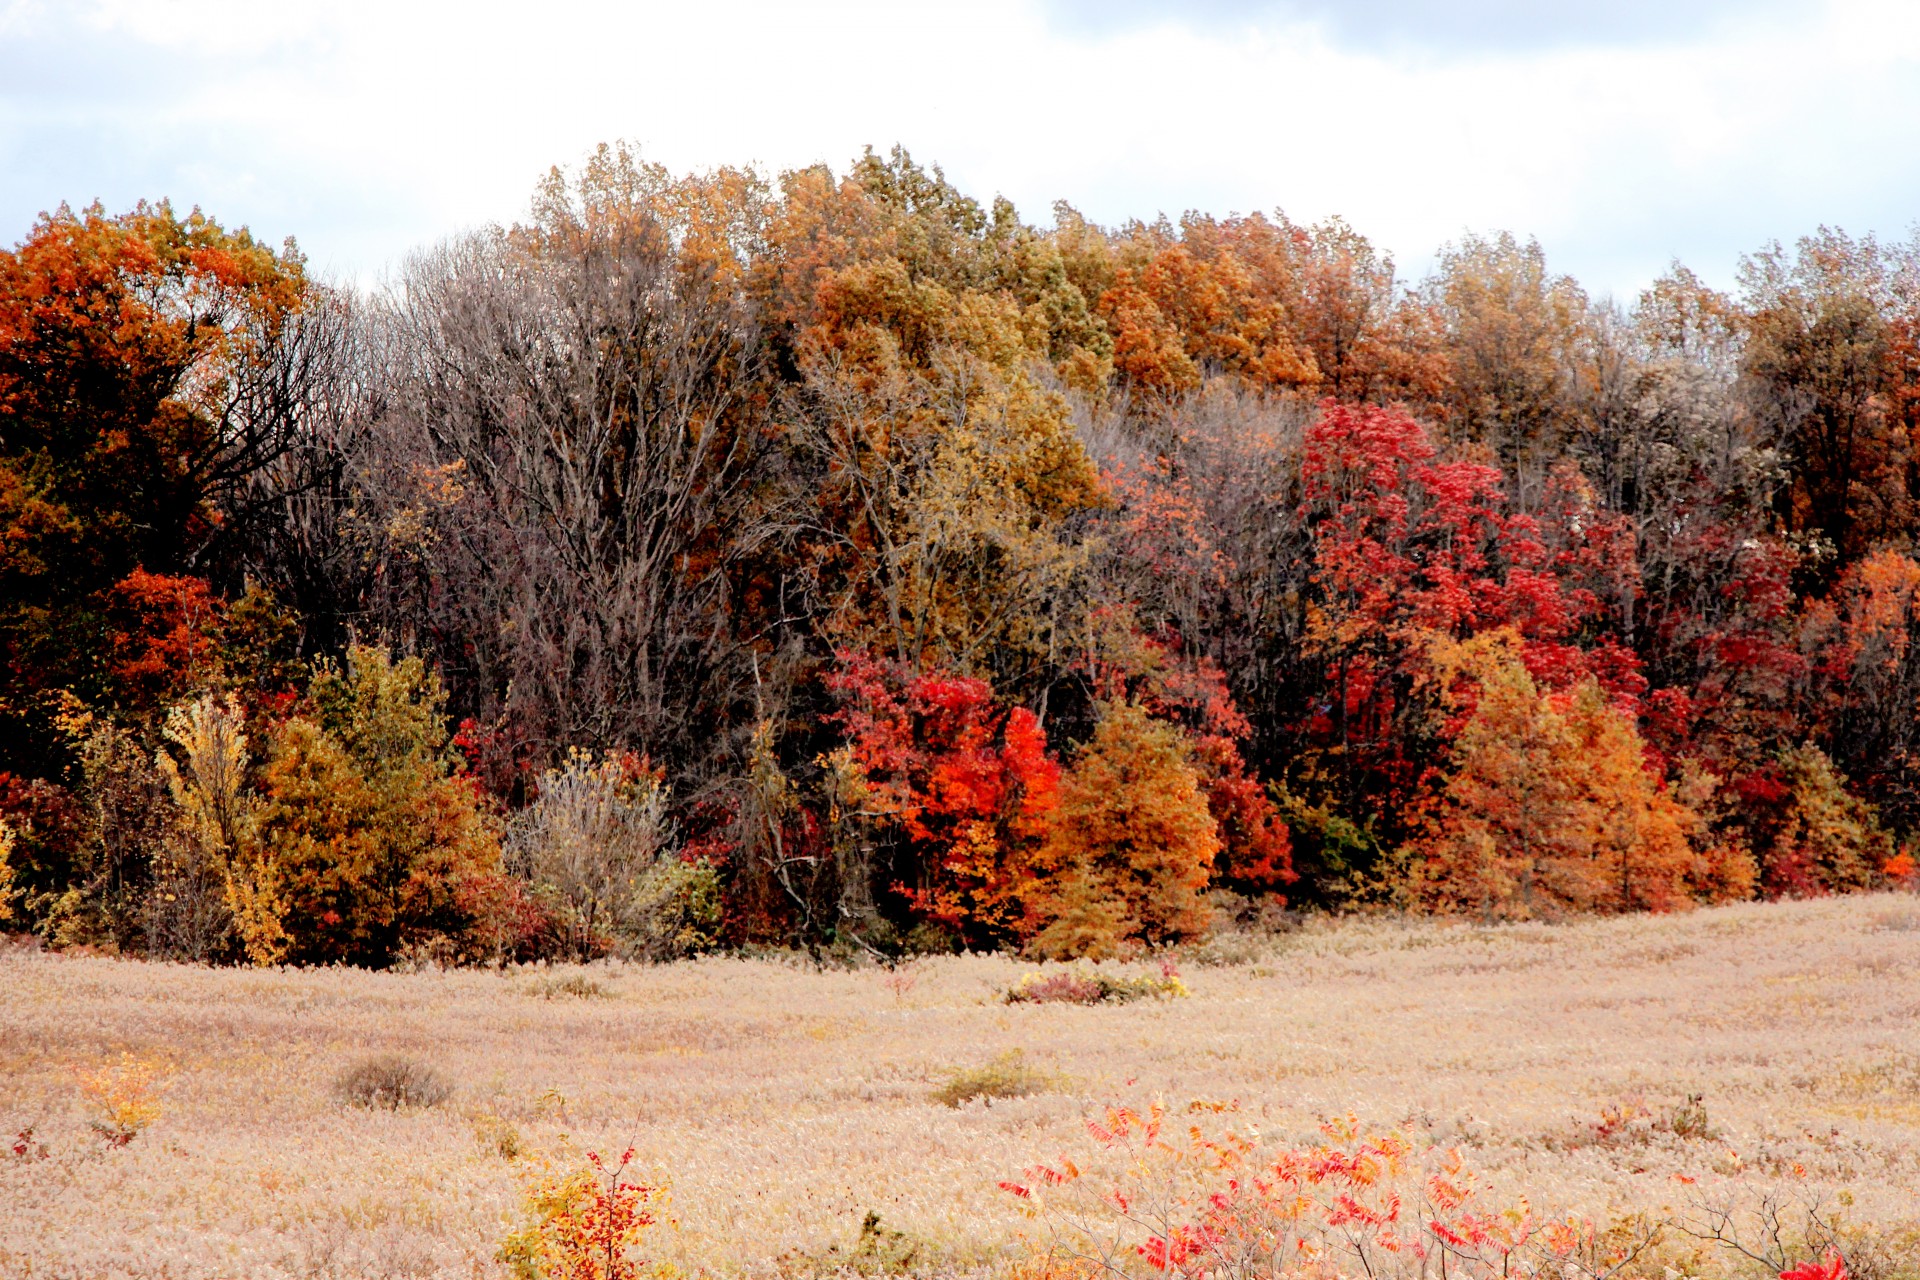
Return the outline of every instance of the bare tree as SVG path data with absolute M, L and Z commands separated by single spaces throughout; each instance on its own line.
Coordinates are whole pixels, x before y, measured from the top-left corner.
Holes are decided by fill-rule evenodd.
M 575 185 L 556 175 L 541 192 L 532 226 L 478 233 L 414 260 L 385 314 L 393 394 L 379 427 L 387 468 L 389 529 L 410 510 L 422 511 L 416 535 L 434 539 L 434 572 L 414 599 L 389 598 L 390 617 L 476 686 L 531 754 L 554 759 L 564 747 L 643 747 L 684 766 L 727 745 L 714 731 L 746 686 L 731 628 L 732 571 L 760 535 L 754 517 L 758 461 L 769 435 L 760 338 L 735 257 L 691 249 L 696 220 L 684 211 L 698 193 L 622 156 L 603 153 Z M 751 236 L 751 208 L 730 211 L 732 236 Z

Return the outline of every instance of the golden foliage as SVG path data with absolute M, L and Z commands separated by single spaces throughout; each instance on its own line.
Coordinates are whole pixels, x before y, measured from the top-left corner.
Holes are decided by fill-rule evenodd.
M 288 909 L 279 865 L 258 838 L 260 813 L 257 799 L 246 785 L 248 758 L 243 716 L 236 698 L 221 700 L 209 693 L 169 711 L 163 734 L 174 750 L 161 752 L 156 762 L 180 811 L 184 861 L 217 870 L 224 884 L 225 901 L 247 957 L 253 964 L 274 964 L 286 957 L 290 941 L 284 923 Z
M 13 887 L 16 874 L 11 859 L 18 840 L 18 834 L 13 826 L 4 819 L 0 817 L 0 923 L 13 918 L 12 900 L 15 894 Z
M 1083 746 L 1059 783 L 1059 801 L 1045 848 L 1038 857 L 1046 876 L 1036 892 L 1039 928 L 1030 945 L 1035 954 L 1057 958 L 1110 956 L 1128 941 L 1160 944 L 1197 936 L 1207 929 L 1212 914 L 1204 896 L 1221 841 L 1186 739 L 1175 726 L 1150 718 L 1140 706 L 1107 704 L 1092 740 Z
M 389 964 L 406 946 L 444 947 L 469 924 L 486 886 L 500 880 L 500 848 L 496 824 L 448 748 L 442 687 L 417 656 L 396 662 L 377 647 L 353 646 L 344 667 L 322 666 L 308 691 L 316 714 L 287 720 L 276 727 L 260 782 L 263 804 L 259 820 L 269 863 L 282 883 L 291 956 L 305 960 Z
M 1702 824 L 1647 768 L 1645 748 L 1634 725 L 1589 680 L 1568 693 L 1542 692 L 1520 660 L 1518 637 L 1498 631 L 1461 644 L 1442 638 L 1432 641 L 1433 663 L 1455 704 L 1471 698 L 1471 713 L 1453 745 L 1451 763 L 1413 844 L 1403 854 L 1403 890 L 1414 900 L 1439 910 L 1474 912 L 1484 917 L 1537 918 L 1569 911 L 1673 910 L 1688 905 L 1695 862 L 1690 837 Z

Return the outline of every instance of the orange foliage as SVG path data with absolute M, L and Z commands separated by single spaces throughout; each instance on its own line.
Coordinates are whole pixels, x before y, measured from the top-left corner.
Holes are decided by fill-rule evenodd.
M 500 904 L 500 846 L 491 819 L 448 745 L 439 685 L 416 658 L 394 663 L 378 650 L 356 646 L 344 670 L 324 669 L 313 684 L 314 717 L 295 717 L 275 727 L 269 758 L 259 777 L 264 805 L 258 822 L 285 908 L 281 924 L 291 941 L 291 958 L 307 962 L 391 963 L 406 947 L 440 948 L 452 957 L 487 939 L 481 926 Z
M 1488 918 L 1541 918 L 1569 911 L 1671 910 L 1688 905 L 1698 868 L 1690 840 L 1702 823 L 1649 772 L 1646 750 L 1635 728 L 1590 682 L 1566 693 L 1542 692 L 1520 660 L 1518 640 L 1509 632 L 1466 643 L 1434 642 L 1435 666 L 1455 705 L 1468 701 L 1472 709 L 1452 746 L 1451 760 L 1416 839 L 1407 851 L 1406 888 L 1421 904 L 1441 910 L 1474 912 Z
M 1197 936 L 1207 929 L 1211 913 L 1204 896 L 1222 842 L 1189 746 L 1177 727 L 1152 719 L 1142 707 L 1123 703 L 1105 705 L 1093 738 L 1081 747 L 1060 782 L 1059 801 L 1046 845 L 1037 858 L 1043 879 L 1036 887 L 1031 948 L 1040 955 L 1103 957 L 1132 941 L 1156 945 Z
M 157 575 L 137 569 L 111 589 L 111 608 L 117 624 L 110 642 L 112 676 L 124 706 L 157 707 L 177 700 L 209 678 L 217 657 L 216 644 L 224 609 L 203 578 Z
M 1165 395 L 1193 390 L 1205 369 L 1236 375 L 1257 386 L 1279 388 L 1311 387 L 1321 380 L 1312 355 L 1295 344 L 1286 305 L 1294 293 L 1294 257 L 1305 240 L 1304 234 L 1256 216 L 1219 222 L 1191 215 L 1183 221 L 1178 238 L 1168 225 L 1138 226 L 1115 248 L 1117 267 L 1112 285 L 1100 296 L 1096 308 L 1114 335 L 1114 370 L 1137 390 Z

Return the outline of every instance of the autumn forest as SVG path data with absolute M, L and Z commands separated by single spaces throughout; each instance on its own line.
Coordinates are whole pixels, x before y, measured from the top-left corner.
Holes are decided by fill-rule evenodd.
M 1846 893 L 1912 883 L 1920 816 L 1920 248 L 1832 231 L 1753 249 L 1724 293 L 1678 263 L 1634 299 L 1593 297 L 1523 237 L 1462 234 L 1412 281 L 1360 229 L 1269 214 L 1094 225 L 1063 201 L 1041 223 L 967 195 L 898 148 L 835 171 L 670 173 L 619 147 L 542 182 L 524 219 L 421 249 L 378 291 L 320 281 L 299 254 L 168 203 L 47 213 L 0 257 L 0 927 L 61 947 L 223 964 L 481 962 L 777 947 L 851 959 L 968 950 L 1101 960 L 1288 913 L 1382 911 L 1510 922 Z

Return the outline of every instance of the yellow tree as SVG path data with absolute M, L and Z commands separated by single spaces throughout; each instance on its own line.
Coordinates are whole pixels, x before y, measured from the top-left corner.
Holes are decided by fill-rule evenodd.
M 280 865 L 259 839 L 260 806 L 246 779 L 249 758 L 241 708 L 231 695 L 224 702 L 210 693 L 172 709 L 163 730 L 170 749 L 159 754 L 156 761 L 180 812 L 176 847 L 164 851 L 160 879 L 184 884 L 211 883 L 223 885 L 225 906 L 248 961 L 270 965 L 286 958 L 290 941 L 284 924 L 287 910 Z
M 812 582 L 834 640 L 914 666 L 1009 673 L 1049 649 L 1055 606 L 1081 560 L 1069 522 L 1103 501 L 1096 473 L 1076 435 L 1068 401 L 1035 374 L 1047 363 L 1078 377 L 1105 366 L 1100 336 L 1058 252 L 1033 241 L 1003 205 L 988 213 L 897 153 L 889 164 L 871 157 L 837 188 L 817 171 L 788 177 L 786 203 L 768 233 L 775 246 L 761 284 L 802 383 L 793 430 L 814 470 L 806 480 Z
M 448 747 L 441 686 L 417 657 L 394 662 L 380 649 L 355 645 L 344 668 L 321 667 L 309 688 L 315 715 L 290 719 L 277 727 L 261 781 L 264 804 L 258 821 L 281 887 L 290 953 L 296 959 L 385 965 L 406 946 L 450 946 L 470 930 L 502 868 L 498 832 Z
M 1456 432 L 1489 444 L 1511 473 L 1557 453 L 1566 424 L 1563 397 L 1566 360 L 1586 320 L 1587 298 L 1570 277 L 1551 275 L 1538 242 L 1519 243 L 1509 232 L 1490 237 L 1468 236 L 1441 251 L 1438 271 L 1424 292 L 1443 325 L 1451 391 L 1446 398 Z

